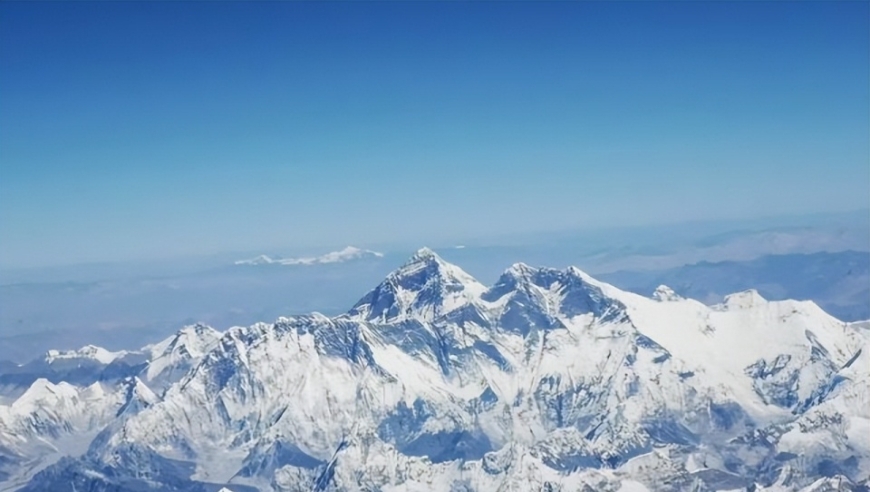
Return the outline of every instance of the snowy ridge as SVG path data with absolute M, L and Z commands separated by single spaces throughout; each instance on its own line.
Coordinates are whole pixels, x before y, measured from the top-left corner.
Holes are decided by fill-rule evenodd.
M 65 359 L 91 359 L 103 364 L 108 364 L 117 359 L 126 355 L 127 351 L 112 352 L 100 347 L 92 345 L 88 345 L 77 350 L 65 351 L 49 350 L 45 357 L 45 361 L 49 363 Z
M 235 265 L 265 265 L 269 264 L 286 265 L 309 265 L 338 263 L 369 258 L 380 258 L 384 255 L 379 252 L 349 246 L 339 251 L 330 252 L 320 256 L 312 257 L 290 258 L 275 258 L 265 255 L 260 255 L 254 258 L 236 261 Z
M 63 352 L 50 351 L 46 357 L 18 367 L 25 373 L 6 376 L 20 376 L 21 383 L 26 383 L 32 374 L 41 370 L 52 379 L 69 377 L 75 384 L 64 381 L 54 383 L 44 377 L 37 378 L 15 394 L 10 404 L 0 406 L 0 479 L 6 475 L 8 483 L 22 485 L 29 476 L 60 456 L 78 456 L 85 452 L 91 439 L 100 431 L 117 425 L 125 419 L 158 402 L 160 393 L 184 376 L 215 343 L 221 334 L 212 328 L 202 325 L 183 327 L 179 332 L 156 344 L 147 346 L 137 351 L 110 352 L 100 347 L 88 346 L 80 350 Z M 0 490 L 6 490 L 1 480 Z
M 179 332 L 157 344 L 147 346 L 141 350 L 148 356 L 147 366 L 141 375 L 154 386 L 163 387 L 167 384 L 179 379 L 191 369 L 204 355 L 216 345 L 222 333 L 206 325 L 197 324 L 182 328 Z M 165 384 L 158 384 L 160 380 Z
M 134 376 L 97 384 L 108 395 L 98 416 L 83 422 L 84 388 L 40 381 L 0 412 L 0 484 L 5 473 L 26 490 L 114 490 L 155 485 L 165 490 L 213 490 L 310 491 L 671 490 L 808 490 L 866 485 L 870 474 L 870 391 L 867 387 L 870 346 L 864 327 L 835 320 L 811 302 L 767 301 L 753 291 L 734 294 L 715 307 L 679 297 L 664 285 L 650 298 L 624 292 L 573 267 L 561 270 L 514 264 L 489 288 L 424 247 L 343 315 L 332 318 L 316 313 L 218 332 L 202 325 L 186 327 L 175 336 L 140 351 L 147 359 Z M 87 452 L 31 472 L 22 464 L 45 455 L 21 446 L 37 438 L 58 443 L 62 435 L 92 436 Z M 64 431 L 51 435 L 28 416 L 53 408 Z

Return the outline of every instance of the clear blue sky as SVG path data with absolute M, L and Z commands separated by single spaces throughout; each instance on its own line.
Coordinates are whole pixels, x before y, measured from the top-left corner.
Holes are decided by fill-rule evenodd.
M 802 2 L 448 3 L 140 2 L 0 3 L 0 265 L 13 265 L 141 258 L 282 246 L 365 244 L 398 241 L 434 244 L 441 239 L 604 225 L 629 225 L 859 209 L 870 203 L 868 96 L 868 2 Z

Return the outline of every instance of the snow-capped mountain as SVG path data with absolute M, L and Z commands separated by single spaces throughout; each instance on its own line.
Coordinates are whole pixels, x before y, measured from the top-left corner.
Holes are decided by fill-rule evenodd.
M 74 363 L 83 360 L 92 360 L 102 364 L 108 364 L 117 359 L 126 355 L 126 351 L 111 352 L 99 346 L 88 345 L 77 350 L 65 351 L 49 350 L 45 357 L 45 361 L 50 364 L 57 361 L 64 360 L 73 360 Z
M 160 400 L 159 394 L 186 374 L 222 334 L 201 324 L 186 327 L 159 343 L 134 351 L 109 352 L 99 347 L 88 346 L 76 351 L 50 351 L 43 357 L 0 375 L 2 393 L 10 404 L 0 404 L 0 490 L 22 486 L 33 474 L 59 458 L 83 455 L 100 431 L 104 432 Z
M 737 292 L 715 307 L 680 297 L 663 285 L 649 298 L 625 292 L 572 268 L 561 270 L 514 264 L 489 288 L 429 249 L 422 249 L 343 315 L 332 318 L 316 313 L 218 332 L 202 325 L 186 328 L 165 341 L 113 359 L 110 365 L 138 353 L 144 360 L 134 374 L 85 386 L 39 379 L 11 404 L 0 407 L 0 483 L 24 490 L 178 490 L 287 491 L 694 490 L 844 490 L 866 486 L 870 472 L 870 415 L 867 329 L 832 318 L 811 302 L 767 301 L 754 291 Z M 87 449 L 68 449 L 58 444 L 67 435 L 88 443 Z M 35 442 L 48 442 L 51 452 L 29 446 Z
M 450 311 L 469 305 L 485 291 L 485 287 L 459 268 L 444 261 L 431 250 L 423 247 L 407 263 L 389 275 L 384 282 L 370 292 L 353 307 L 350 312 L 351 317 L 382 324 L 410 319 L 417 319 L 421 321 L 431 321 Z
M 382 258 L 383 254 L 379 252 L 357 248 L 358 247 L 349 246 L 341 250 L 327 253 L 323 255 L 312 257 L 289 258 L 271 257 L 267 255 L 260 255 L 253 258 L 235 261 L 235 265 L 266 265 L 270 264 L 285 265 L 309 265 L 339 263 L 368 258 Z

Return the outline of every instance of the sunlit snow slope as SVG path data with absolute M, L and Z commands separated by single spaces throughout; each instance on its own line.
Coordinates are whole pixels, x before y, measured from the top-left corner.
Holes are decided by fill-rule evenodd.
M 95 348 L 50 356 L 0 376 L 0 393 L 7 403 L 0 407 L 0 489 L 119 491 L 123 490 L 340 491 L 455 491 L 833 490 L 866 487 L 870 473 L 870 403 L 867 328 L 833 319 L 812 302 L 767 301 L 754 291 L 733 294 L 716 307 L 681 298 L 663 285 L 651 299 L 622 291 L 572 268 L 557 270 L 514 264 L 490 288 L 423 248 L 343 315 L 331 318 L 315 313 L 219 332 L 201 325 L 183 328 L 176 336 L 138 351 L 111 353 Z M 64 364 L 81 359 L 76 371 Z

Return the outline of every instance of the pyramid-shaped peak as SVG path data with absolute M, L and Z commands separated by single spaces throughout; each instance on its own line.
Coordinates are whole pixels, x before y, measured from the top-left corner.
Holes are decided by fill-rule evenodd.
M 124 403 L 116 413 L 116 417 L 126 414 L 135 414 L 159 402 L 159 397 L 146 385 L 137 377 L 133 376 L 125 381 L 124 396 Z
M 505 273 L 514 276 L 525 277 L 530 275 L 537 271 L 537 269 L 525 263 L 521 262 L 518 262 L 513 264 L 507 269 Z
M 677 294 L 674 290 L 669 287 L 665 285 L 659 285 L 655 290 L 652 297 L 656 300 L 662 302 L 666 302 L 675 301 L 683 299 L 682 297 Z
M 178 333 L 179 335 L 184 334 L 192 334 L 201 335 L 207 333 L 216 332 L 217 330 L 206 324 L 198 322 L 192 325 L 187 325 L 181 328 Z
M 184 326 L 173 336 L 166 340 L 167 346 L 171 348 L 179 347 L 183 346 L 193 348 L 205 346 L 211 343 L 223 334 L 214 328 L 208 325 L 200 323 L 195 323 L 197 324 Z
M 388 278 L 392 278 L 410 275 L 427 268 L 435 270 L 439 269 L 443 266 L 448 266 L 458 268 L 444 261 L 439 255 L 429 248 L 425 247 L 419 249 L 406 261 L 396 270 L 391 273 Z
M 461 268 L 445 261 L 432 250 L 424 247 L 420 249 L 402 266 L 389 274 L 385 280 L 356 304 L 348 314 L 370 320 L 391 320 L 403 318 L 413 318 L 430 320 L 470 303 L 486 290 L 484 286 Z
M 401 267 L 390 273 L 386 280 L 401 278 L 405 278 L 409 276 L 420 276 L 431 277 L 435 276 L 457 280 L 462 283 L 480 284 L 474 278 L 463 270 L 458 266 L 446 261 L 431 249 L 426 247 L 418 249 Z
M 160 342 L 143 347 L 142 351 L 149 355 L 149 360 L 146 380 L 150 381 L 157 377 L 161 372 L 185 361 L 196 359 L 204 355 L 216 345 L 223 333 L 207 325 L 200 323 L 184 326 L 179 331 Z
M 425 246 L 418 249 L 412 256 L 409 260 L 409 263 L 413 262 L 424 261 L 433 261 L 431 260 L 443 261 L 439 255 L 433 250 Z
M 143 382 L 136 376 L 132 376 L 125 381 L 126 387 L 127 400 L 138 399 L 149 405 L 157 402 L 159 399 L 153 391 Z

